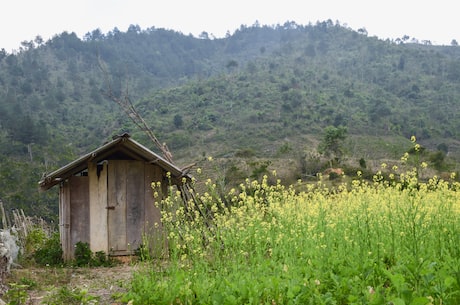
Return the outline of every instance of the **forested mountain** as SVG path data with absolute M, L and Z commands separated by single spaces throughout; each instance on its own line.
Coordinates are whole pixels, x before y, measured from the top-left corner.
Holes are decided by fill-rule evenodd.
M 431 151 L 445 154 L 454 161 L 460 158 L 459 134 L 460 130 L 460 48 L 455 43 L 451 46 L 435 46 L 410 40 L 384 41 L 366 35 L 365 30 L 355 31 L 329 21 L 304 26 L 289 22 L 279 26 L 243 26 L 223 39 L 210 39 L 205 32 L 197 38 L 169 30 L 152 28 L 144 30 L 133 24 L 125 33 L 115 29 L 106 34 L 97 29 L 80 39 L 75 34 L 65 32 L 45 42 L 40 39 L 24 43 L 17 53 L 0 52 L 0 196 L 8 210 L 21 207 L 28 213 L 54 219 L 57 209 L 56 193 L 38 193 L 36 186 L 42 174 L 55 169 L 83 153 L 95 148 L 115 134 L 128 131 L 138 140 L 154 149 L 143 133 L 136 129 L 115 103 L 104 95 L 110 85 L 116 95 L 128 95 L 160 140 L 168 144 L 178 164 L 183 165 L 200 160 L 204 156 L 213 156 L 228 160 L 259 157 L 269 161 L 257 161 L 260 169 L 269 164 L 295 162 L 316 151 L 327 126 L 347 127 L 346 154 L 350 160 L 395 160 L 407 149 L 410 136 L 415 135 L 421 144 Z M 244 176 L 244 171 L 234 162 L 228 168 Z M 298 168 L 295 175 L 302 175 L 305 169 Z M 458 170 L 452 162 L 447 170 Z M 106 73 L 100 67 L 107 67 Z

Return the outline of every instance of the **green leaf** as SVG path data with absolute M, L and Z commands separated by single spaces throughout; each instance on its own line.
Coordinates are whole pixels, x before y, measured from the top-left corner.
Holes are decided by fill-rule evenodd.
M 404 300 L 400 298 L 396 298 L 392 300 L 387 304 L 400 305 L 404 305 L 406 304 Z
M 228 304 L 232 304 L 236 305 L 237 304 L 237 300 L 235 296 L 231 295 L 227 295 L 225 299 L 225 302 L 223 303 Z
M 449 288 L 454 285 L 456 281 L 454 277 L 450 276 L 447 276 L 444 280 L 444 284 L 446 288 Z
M 424 297 L 418 297 L 411 301 L 410 305 L 426 305 L 430 303 L 430 300 L 428 298 Z

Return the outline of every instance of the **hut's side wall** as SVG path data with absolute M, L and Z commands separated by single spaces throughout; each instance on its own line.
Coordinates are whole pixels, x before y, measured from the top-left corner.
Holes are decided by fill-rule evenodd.
M 71 244 L 70 231 L 70 190 L 68 181 L 64 181 L 60 186 L 59 199 L 59 218 L 60 222 L 59 226 L 60 236 L 60 241 L 62 246 L 63 254 L 63 259 L 67 261 L 73 259 L 73 248 Z
M 92 252 L 104 251 L 104 253 L 108 253 L 108 239 L 107 216 L 107 162 L 103 162 L 98 173 L 98 165 L 90 161 L 88 165 L 89 189 L 89 217 L 90 243 L 90 248 Z

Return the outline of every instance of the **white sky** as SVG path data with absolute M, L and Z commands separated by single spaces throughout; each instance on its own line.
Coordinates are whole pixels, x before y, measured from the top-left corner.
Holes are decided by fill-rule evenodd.
M 205 31 L 217 37 L 224 37 L 227 31 L 232 33 L 243 24 L 249 26 L 257 21 L 262 25 L 271 25 L 282 24 L 288 20 L 304 25 L 330 19 L 334 22 L 337 20 L 353 29 L 366 28 L 370 36 L 394 39 L 407 35 L 420 41 L 429 40 L 434 44 L 450 44 L 453 38 L 460 42 L 460 18 L 456 0 L 381 0 L 377 1 L 371 0 L 237 0 L 228 1 L 216 0 L 56 0 L 2 0 L 0 7 L 0 49 L 4 48 L 8 52 L 19 48 L 20 42 L 33 40 L 39 34 L 45 41 L 62 31 L 75 32 L 80 39 L 88 32 L 99 28 L 104 34 L 116 27 L 121 31 L 125 32 L 130 24 L 137 24 L 143 29 L 152 27 L 172 29 L 187 35 L 191 33 L 196 36 Z

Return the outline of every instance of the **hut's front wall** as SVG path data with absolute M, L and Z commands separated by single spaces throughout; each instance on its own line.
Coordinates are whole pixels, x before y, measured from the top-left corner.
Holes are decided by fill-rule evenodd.
M 90 231 L 87 222 L 90 215 L 89 207 L 88 176 L 74 176 L 61 185 L 60 196 L 60 208 L 62 216 L 60 223 L 61 241 L 65 259 L 73 259 L 74 247 L 78 242 L 90 242 Z
M 160 210 L 155 206 L 151 186 L 151 181 L 162 181 L 165 173 L 161 168 L 155 165 L 141 161 L 129 160 L 107 160 L 98 165 L 89 161 L 88 168 L 88 176 L 72 177 L 61 186 L 60 215 L 62 222 L 69 224 L 62 226 L 61 237 L 65 260 L 73 257 L 75 244 L 79 241 L 88 242 L 93 252 L 100 251 L 113 255 L 123 255 L 130 254 L 141 246 L 144 233 L 154 238 L 148 242 L 156 249 L 157 255 L 165 246 L 160 223 Z
M 138 248 L 141 243 L 145 207 L 144 198 L 144 163 L 140 161 L 111 160 L 109 163 L 108 193 L 108 204 L 107 208 L 108 216 L 108 244 L 110 253 L 115 254 L 122 254 Z

